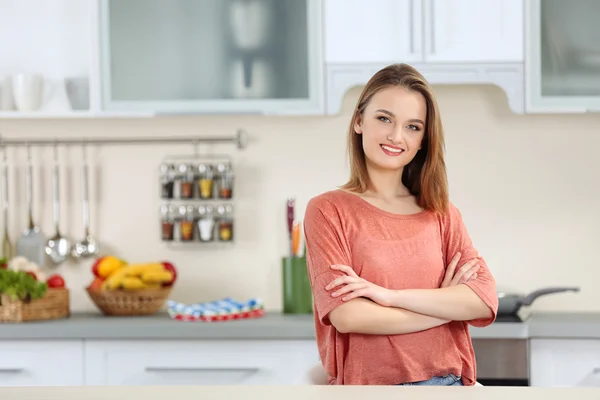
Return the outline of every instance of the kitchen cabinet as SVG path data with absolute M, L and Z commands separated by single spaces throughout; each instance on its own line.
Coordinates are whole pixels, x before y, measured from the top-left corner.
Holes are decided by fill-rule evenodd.
M 322 45 L 320 0 L 176 0 L 166 2 L 162 0 L 100 0 L 100 71 L 102 108 L 110 112 L 148 112 L 156 114 L 213 113 L 309 114 L 322 112 Z
M 325 40 L 325 61 L 329 64 L 364 64 L 375 63 L 383 65 L 396 62 L 413 63 L 427 62 L 468 63 L 523 62 L 523 0 L 324 0 Z
M 531 339 L 530 344 L 530 376 L 531 386 L 564 387 L 581 386 L 585 383 L 591 382 L 600 387 L 600 340 L 594 339 Z
M 526 104 L 528 112 L 575 112 L 600 111 L 600 26 L 596 18 L 600 13 L 600 2 L 593 0 L 575 0 L 567 2 L 559 0 L 531 0 L 526 2 L 526 47 L 527 51 L 526 72 Z
M 423 0 L 424 27 L 423 48 L 425 62 L 471 62 L 492 63 L 523 62 L 524 56 L 524 46 L 523 42 L 524 28 L 524 7 L 523 0 Z
M 0 341 L 0 387 L 11 386 L 78 386 L 83 385 L 83 342 L 76 340 L 71 341 L 55 340 L 38 341 L 16 340 Z
M 93 100 L 94 80 L 90 79 L 93 72 L 94 52 L 90 45 L 93 35 L 94 24 L 90 24 L 93 11 L 93 0 L 54 0 L 50 1 L 30 0 L 0 0 L 0 117 L 7 118 L 13 117 L 64 116 L 79 116 L 88 115 L 91 108 L 95 106 Z
M 261 385 L 288 385 L 302 382 L 303 378 L 310 369 L 320 361 L 315 341 L 279 340 L 275 341 L 253 340 L 216 340 L 200 341 L 192 340 L 170 341 L 151 340 L 119 341 L 96 341 L 92 340 L 85 343 L 85 385 L 106 385 L 110 386 L 129 385 L 230 385 L 252 384 Z
M 339 64 L 368 63 L 387 64 L 397 62 L 419 62 L 422 58 L 420 0 L 324 0 L 325 58 L 326 63 Z

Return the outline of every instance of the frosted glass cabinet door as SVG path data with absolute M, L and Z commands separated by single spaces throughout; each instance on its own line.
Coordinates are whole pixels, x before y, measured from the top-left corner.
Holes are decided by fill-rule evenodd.
M 600 0 L 534 0 L 526 2 L 527 8 L 526 13 L 529 24 L 528 37 L 529 64 L 527 68 L 528 96 L 528 105 L 531 111 L 563 111 L 584 112 L 588 110 L 600 111 L 600 24 L 597 19 L 600 14 Z
M 246 112 L 269 113 L 305 113 L 318 112 L 321 100 L 321 66 L 320 0 L 101 0 L 101 29 L 103 106 L 107 110 L 176 113 L 196 113 Z

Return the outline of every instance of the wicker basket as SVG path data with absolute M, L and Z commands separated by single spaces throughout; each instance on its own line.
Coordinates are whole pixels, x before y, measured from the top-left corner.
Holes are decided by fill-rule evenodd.
M 159 311 L 164 304 L 172 290 L 172 287 L 166 287 L 159 289 L 121 290 L 101 291 L 88 288 L 86 290 L 88 294 L 97 307 L 106 315 L 134 316 L 154 314 Z
M 70 291 L 66 288 L 49 288 L 44 296 L 38 299 L 28 301 L 16 300 L 6 295 L 0 295 L 0 322 L 21 322 L 41 320 L 50 320 L 70 317 Z

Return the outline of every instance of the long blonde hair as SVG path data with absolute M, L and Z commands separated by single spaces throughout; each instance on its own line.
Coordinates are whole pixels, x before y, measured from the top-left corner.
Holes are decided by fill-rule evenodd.
M 392 64 L 380 70 L 368 81 L 359 98 L 350 123 L 347 142 L 350 167 L 350 180 L 341 188 L 362 194 L 369 189 L 371 184 L 367 169 L 366 157 L 362 144 L 362 137 L 354 129 L 355 122 L 362 116 L 365 109 L 375 94 L 384 89 L 392 86 L 396 86 L 421 93 L 425 97 L 427 111 L 425 131 L 421 149 L 410 163 L 403 169 L 402 182 L 416 198 L 420 207 L 441 214 L 445 214 L 448 208 L 448 189 L 446 169 L 444 158 L 444 143 L 443 130 L 437 103 L 430 85 L 416 69 L 406 64 Z

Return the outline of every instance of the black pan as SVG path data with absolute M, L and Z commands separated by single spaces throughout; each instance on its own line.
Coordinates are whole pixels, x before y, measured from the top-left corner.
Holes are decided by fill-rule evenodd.
M 526 295 L 522 295 L 514 293 L 509 293 L 499 292 L 498 295 L 499 304 L 498 311 L 498 315 L 516 315 L 519 310 L 524 306 L 530 306 L 538 297 L 549 294 L 572 291 L 573 292 L 580 292 L 580 287 L 550 287 L 536 290 Z

